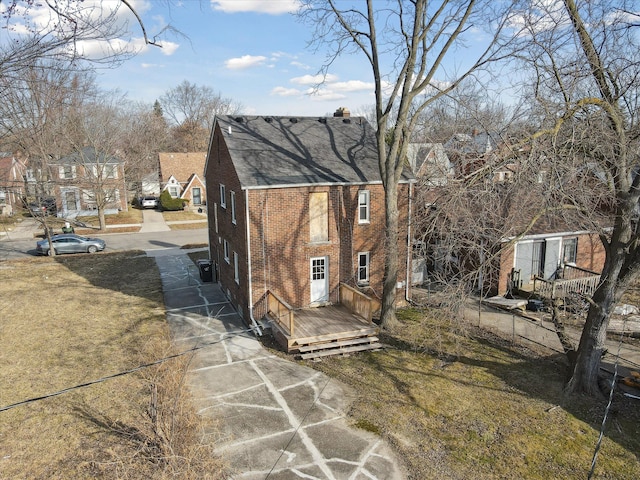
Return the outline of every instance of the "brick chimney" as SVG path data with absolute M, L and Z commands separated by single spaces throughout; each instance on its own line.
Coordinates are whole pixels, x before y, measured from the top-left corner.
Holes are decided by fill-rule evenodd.
M 340 117 L 349 118 L 350 116 L 350 112 L 348 108 L 344 107 L 341 107 L 337 109 L 333 115 L 335 117 Z

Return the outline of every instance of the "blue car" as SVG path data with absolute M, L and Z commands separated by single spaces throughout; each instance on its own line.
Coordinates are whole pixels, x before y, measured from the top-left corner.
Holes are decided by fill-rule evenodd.
M 77 253 L 93 253 L 105 250 L 106 244 L 104 240 L 97 238 L 91 238 L 82 236 L 75 234 L 56 234 L 51 237 L 51 243 L 56 254 Z M 36 249 L 39 254 L 45 255 L 52 255 L 51 246 L 48 239 L 37 241 Z

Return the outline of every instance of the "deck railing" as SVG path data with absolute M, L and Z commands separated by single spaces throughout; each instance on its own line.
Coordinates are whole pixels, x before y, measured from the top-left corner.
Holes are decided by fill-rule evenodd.
M 591 275 L 583 277 L 570 279 L 547 280 L 539 277 L 534 277 L 534 293 L 549 299 L 562 298 L 568 294 L 573 293 L 577 293 L 591 296 L 595 292 L 600 280 L 600 275 Z
M 271 292 L 267 292 L 267 312 L 287 333 L 290 337 L 294 335 L 294 312 L 292 308 L 275 294 Z
M 340 283 L 339 289 L 340 303 L 350 310 L 350 312 L 361 316 L 370 324 L 372 324 L 372 320 L 375 304 L 374 300 L 359 291 L 358 290 L 343 283 Z

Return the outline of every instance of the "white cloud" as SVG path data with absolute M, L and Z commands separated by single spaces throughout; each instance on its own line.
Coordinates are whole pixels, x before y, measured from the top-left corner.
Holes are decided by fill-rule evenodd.
M 215 10 L 221 11 L 226 13 L 249 12 L 264 13 L 274 15 L 297 12 L 301 5 L 299 0 L 211 0 L 211 7 Z
M 291 83 L 299 85 L 317 85 L 322 83 L 333 82 L 337 81 L 338 77 L 332 74 L 323 75 L 319 74 L 317 75 L 306 75 L 299 77 L 295 77 L 290 80 Z
M 312 100 L 317 101 L 331 101 L 340 100 L 346 98 L 346 95 L 336 92 L 330 89 L 315 89 L 311 88 L 306 91 L 306 93 Z
M 330 87 L 334 90 L 345 92 L 366 91 L 374 91 L 375 87 L 374 83 L 357 80 L 350 80 L 352 81 L 330 83 Z
M 273 95 L 283 97 L 292 97 L 299 96 L 303 94 L 300 90 L 291 88 L 279 87 L 275 87 L 275 88 L 271 90 L 270 94 Z
M 263 56 L 244 55 L 243 57 L 232 58 L 225 61 L 225 66 L 229 69 L 245 69 L 263 64 L 268 59 Z
M 144 69 L 159 68 L 163 68 L 166 66 L 162 64 L 145 63 L 141 63 L 141 67 Z
M 180 45 L 176 43 L 168 41 L 159 41 L 158 43 L 162 48 L 160 49 L 161 53 L 167 56 L 169 56 L 173 54 L 178 49 Z
M 291 61 L 290 64 L 292 66 L 299 68 L 303 70 L 308 70 L 312 68 L 308 65 L 297 61 Z

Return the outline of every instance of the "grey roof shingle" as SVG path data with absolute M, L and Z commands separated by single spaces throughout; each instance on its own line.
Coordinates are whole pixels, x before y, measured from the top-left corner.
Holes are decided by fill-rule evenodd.
M 382 180 L 379 171 L 375 133 L 367 121 L 360 117 L 301 117 L 217 116 L 216 121 L 221 130 L 243 188 L 316 184 L 355 184 L 378 183 Z M 410 172 L 406 172 L 403 181 L 412 179 Z
M 93 147 L 85 147 L 78 151 L 74 152 L 71 154 L 61 158 L 56 162 L 51 162 L 51 164 L 67 165 L 69 164 L 73 165 L 92 164 L 117 164 L 124 163 L 116 157 L 100 151 Z

